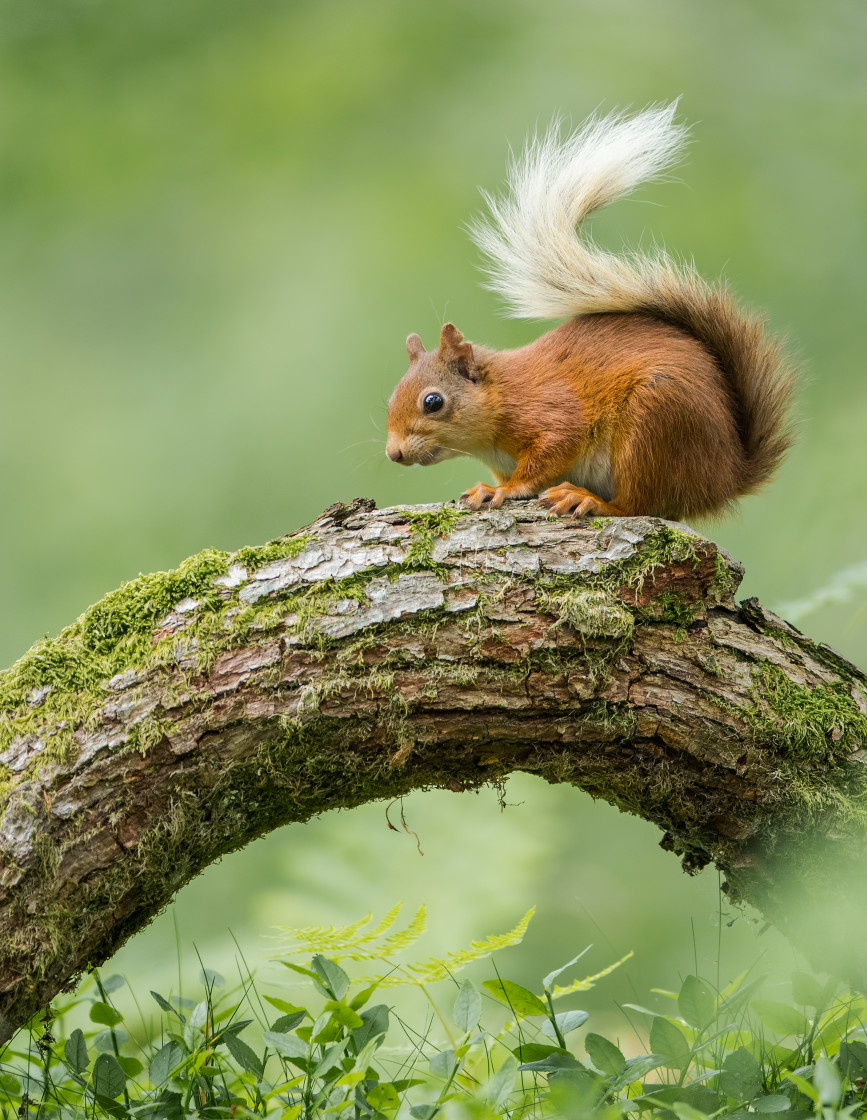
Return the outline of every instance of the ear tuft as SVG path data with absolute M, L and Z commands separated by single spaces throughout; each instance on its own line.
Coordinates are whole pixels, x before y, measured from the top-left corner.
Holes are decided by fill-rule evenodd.
M 406 340 L 406 348 L 409 356 L 412 362 L 416 361 L 425 351 L 421 338 L 417 333 L 411 333 Z
M 441 328 L 440 343 L 440 350 L 444 352 L 457 350 L 463 340 L 463 334 L 451 323 L 447 323 Z
M 481 378 L 481 373 L 475 361 L 472 344 L 464 342 L 462 333 L 451 323 L 447 323 L 442 327 L 440 341 L 439 354 L 441 358 L 455 368 L 460 375 L 473 382 L 478 382 Z

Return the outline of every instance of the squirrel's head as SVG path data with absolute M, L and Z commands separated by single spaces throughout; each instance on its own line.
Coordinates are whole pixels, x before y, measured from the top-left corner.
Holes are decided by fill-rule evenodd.
M 442 327 L 438 350 L 426 351 L 418 334 L 410 334 L 406 344 L 411 366 L 393 391 L 388 407 L 386 455 L 393 461 L 406 465 L 430 465 L 456 456 L 470 454 L 487 445 L 486 433 L 490 423 L 485 405 L 484 370 L 477 361 L 471 344 L 463 341 L 463 336 L 452 323 Z

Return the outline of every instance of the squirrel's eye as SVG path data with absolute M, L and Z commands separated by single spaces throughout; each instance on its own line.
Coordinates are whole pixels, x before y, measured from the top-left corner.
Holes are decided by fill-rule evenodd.
M 441 395 L 434 393 L 430 393 L 424 398 L 423 405 L 423 409 L 425 413 L 433 413 L 438 411 L 444 406 L 444 400 Z

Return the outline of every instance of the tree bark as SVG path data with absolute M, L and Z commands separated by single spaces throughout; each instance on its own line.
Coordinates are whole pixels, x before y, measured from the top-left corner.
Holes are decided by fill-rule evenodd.
M 325 811 L 436 786 L 462 793 L 520 770 L 570 784 L 656 823 L 688 872 L 716 863 L 733 898 L 751 904 L 810 953 L 820 942 L 823 968 L 838 967 L 857 986 L 865 982 L 864 954 L 846 938 L 846 925 L 861 921 L 865 879 L 863 840 L 867 806 L 867 679 L 857 668 L 751 601 L 734 604 L 742 569 L 725 551 L 685 527 L 646 517 L 562 523 L 528 502 L 476 514 L 435 506 L 378 510 L 362 499 L 331 508 L 303 532 L 235 555 L 205 552 L 174 572 L 139 578 L 108 596 L 56 639 L 40 643 L 0 679 L 0 749 L 5 807 L 0 828 L 0 1037 L 5 1037 L 153 918 L 183 884 L 216 859 L 271 829 Z

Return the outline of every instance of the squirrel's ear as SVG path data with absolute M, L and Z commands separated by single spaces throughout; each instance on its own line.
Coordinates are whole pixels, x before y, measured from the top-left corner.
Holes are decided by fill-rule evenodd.
M 415 361 L 425 352 L 421 337 L 416 333 L 411 333 L 406 340 L 406 348 L 411 361 Z
M 440 343 L 440 351 L 445 353 L 450 351 L 453 352 L 459 350 L 463 341 L 463 334 L 451 323 L 447 323 L 441 328 Z
M 448 323 L 443 326 L 441 331 L 439 353 L 442 358 L 454 366 L 461 375 L 470 381 L 477 382 L 481 379 L 481 373 L 476 364 L 471 343 L 463 343 L 463 335 L 452 323 Z

